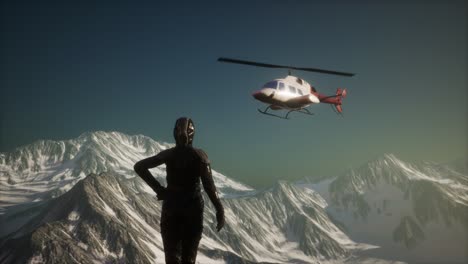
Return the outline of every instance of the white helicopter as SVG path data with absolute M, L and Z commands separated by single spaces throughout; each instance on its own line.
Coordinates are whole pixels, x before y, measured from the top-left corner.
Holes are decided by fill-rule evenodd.
M 312 68 L 303 68 L 270 64 L 241 60 L 220 57 L 218 61 L 223 62 L 241 64 L 253 66 L 272 68 L 284 68 L 289 70 L 289 75 L 281 79 L 276 79 L 266 83 L 260 90 L 256 91 L 252 94 L 255 99 L 268 105 L 265 110 L 257 109 L 260 113 L 285 119 L 289 119 L 290 112 L 297 112 L 310 115 L 314 115 L 306 108 L 312 104 L 325 103 L 330 104 L 337 114 L 342 115 L 342 98 L 346 97 L 347 90 L 339 88 L 337 89 L 335 95 L 325 95 L 321 94 L 311 85 L 303 79 L 291 75 L 291 70 L 298 70 L 345 76 L 352 77 L 353 73 L 342 72 Z M 268 112 L 269 109 L 274 110 L 279 110 L 283 109 L 288 110 L 285 116 L 276 115 Z

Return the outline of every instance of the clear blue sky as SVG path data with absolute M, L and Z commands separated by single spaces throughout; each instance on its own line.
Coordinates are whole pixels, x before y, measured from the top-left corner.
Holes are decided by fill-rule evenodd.
M 405 160 L 430 160 L 444 162 L 466 157 L 467 139 L 467 2 L 455 1 L 343 1 L 170 1 L 137 1 L 100 3 L 73 1 L 49 3 L 45 1 L 3 1 L 0 6 L 2 37 L 1 46 L 0 151 L 4 152 L 39 139 L 71 139 L 86 131 L 108 130 L 147 135 L 157 140 L 172 142 L 173 123 L 180 115 L 194 118 L 197 130 L 194 144 L 208 152 L 214 168 L 225 174 L 256 186 L 267 185 L 278 179 L 295 179 L 307 176 L 335 175 L 385 153 L 392 153 Z M 291 120 L 282 120 L 260 115 L 255 108 L 264 107 L 251 97 L 251 93 L 269 80 L 284 77 L 287 71 L 257 68 L 215 62 L 219 56 L 306 67 L 314 67 L 358 73 L 352 78 L 328 76 L 304 72 L 293 72 L 317 87 L 320 92 L 332 94 L 337 87 L 348 87 L 348 96 L 344 102 L 345 119 L 335 115 L 328 105 L 315 105 L 309 109 L 317 114 L 312 117 L 295 114 Z

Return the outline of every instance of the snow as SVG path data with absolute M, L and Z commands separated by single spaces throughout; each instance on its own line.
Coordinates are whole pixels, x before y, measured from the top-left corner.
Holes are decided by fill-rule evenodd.
M 328 179 L 315 184 L 300 183 L 299 186 L 316 190 L 328 203 L 326 209 L 333 218 L 346 226 L 346 234 L 353 240 L 375 245 L 379 245 L 380 248 L 358 244 L 358 250 L 368 250 L 372 256 L 376 256 L 384 258 L 393 258 L 407 259 L 413 262 L 440 261 L 446 258 L 456 262 L 464 258 L 460 255 L 468 241 L 463 235 L 467 232 L 462 230 L 461 223 L 453 218 L 450 226 L 445 226 L 445 222 L 437 216 L 440 212 L 436 207 L 440 205 L 444 206 L 454 202 L 467 207 L 468 187 L 463 179 L 467 177 L 455 172 L 451 174 L 449 170 L 441 170 L 439 165 L 431 163 L 415 165 L 399 160 L 393 155 L 386 155 L 381 159 L 371 162 L 338 178 Z M 340 186 L 336 193 L 358 193 L 370 207 L 364 218 L 354 215 L 356 208 L 351 204 L 351 209 L 332 203 L 328 187 L 337 180 Z M 424 195 L 429 195 L 428 191 L 433 192 L 434 199 L 443 199 L 443 204 L 436 201 L 428 201 L 430 213 L 425 212 L 435 218 L 424 224 L 419 221 L 417 208 L 422 201 L 414 201 L 413 197 L 420 197 L 421 193 L 414 193 L 422 190 L 417 186 L 432 186 L 428 190 L 424 189 Z M 417 246 L 411 250 L 393 240 L 393 231 L 402 224 L 406 226 L 404 236 L 408 239 L 414 236 L 415 231 L 424 232 L 424 238 L 418 242 Z M 382 260 L 371 259 L 361 260 L 345 261 L 351 263 L 381 263 Z M 410 226 L 408 221 L 401 221 L 405 219 L 411 219 L 422 230 L 417 230 Z M 449 245 L 448 249 L 440 250 L 441 245 Z M 354 250 L 354 245 L 350 243 L 349 249 Z M 428 185 L 419 185 L 425 183 L 431 183 Z
M 108 204 L 104 202 L 104 208 L 106 212 L 110 215 L 114 217 L 116 217 L 116 213 L 115 212 L 112 208 L 108 206 Z
M 201 264 L 226 264 L 227 262 L 221 259 L 213 259 L 206 256 L 204 254 L 198 253 L 196 260 L 196 263 Z M 165 262 L 160 262 L 163 263 Z
M 81 242 L 78 242 L 78 246 L 84 250 L 87 251 L 89 247 L 89 246 Z
M 10 153 L 1 153 L 0 158 L 0 209 L 0 214 L 7 208 L 18 204 L 46 200 L 64 193 L 70 189 L 80 180 L 91 173 L 99 174 L 106 171 L 115 171 L 127 178 L 137 177 L 133 170 L 133 166 L 137 161 L 156 154 L 160 151 L 174 146 L 173 144 L 161 143 L 141 135 L 131 136 L 118 132 L 108 132 L 99 131 L 84 133 L 75 139 L 62 141 L 39 141 L 27 146 L 21 147 Z M 241 192 L 253 191 L 253 189 L 241 183 L 232 180 L 213 170 L 213 176 L 222 196 L 229 195 L 225 191 Z M 165 177 L 165 165 L 149 170 L 159 179 Z M 155 194 L 148 186 L 141 190 L 151 194 Z M 124 196 L 119 196 L 124 200 Z
M 143 219 L 141 217 L 137 212 L 126 203 L 123 204 L 125 208 L 124 212 L 133 219 L 137 221 L 136 222 L 132 227 L 136 228 L 142 232 L 140 233 L 145 234 L 145 235 L 149 240 L 158 242 L 158 244 L 162 244 L 162 239 L 159 232 L 151 226 Z
M 68 216 L 67 219 L 71 221 L 74 221 L 79 220 L 80 216 L 79 212 L 75 209 L 76 210 L 71 211 Z
M 234 181 L 220 173 L 217 172 L 213 170 L 212 173 L 214 180 L 216 184 L 217 188 L 221 189 L 228 188 L 238 191 L 243 192 L 253 191 L 254 189 L 244 184 Z
M 38 255 L 34 255 L 29 261 L 28 264 L 40 264 L 44 263 L 44 261 L 42 255 L 43 254 L 36 254 Z
M 89 232 L 93 238 L 95 243 L 99 245 L 99 250 L 98 250 L 95 248 L 93 248 L 93 252 L 95 252 L 97 256 L 98 257 L 102 260 L 106 259 L 109 255 L 110 256 L 114 258 L 117 258 L 117 254 L 116 254 L 108 249 L 107 241 L 105 240 L 100 239 L 98 235 L 92 230 L 89 230 Z M 83 245 L 87 248 L 89 246 L 87 245 Z
M 117 192 L 114 193 L 114 194 L 120 201 L 124 201 L 125 202 L 129 201 L 127 197 L 123 192 L 121 188 L 119 183 L 117 183 L 116 188 L 117 188 Z
M 140 239 L 149 249 L 150 252 L 155 255 L 149 256 L 147 256 L 148 259 L 150 263 L 165 263 L 164 251 L 162 250 L 153 243 L 148 241 L 144 239 Z

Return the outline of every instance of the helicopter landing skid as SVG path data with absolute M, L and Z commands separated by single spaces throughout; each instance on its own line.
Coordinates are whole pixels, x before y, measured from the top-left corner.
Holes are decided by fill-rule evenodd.
M 287 117 L 285 117 L 269 113 L 267 111 L 269 107 L 266 108 L 266 109 L 262 111 L 263 110 L 257 109 L 260 113 L 271 116 L 283 119 L 290 119 Z
M 271 109 L 269 105 L 265 110 L 256 109 L 263 114 L 272 116 L 277 117 L 283 119 L 289 119 L 289 114 L 292 112 L 297 112 L 309 115 L 314 115 L 314 113 L 311 113 L 308 109 L 304 108 L 297 110 L 289 110 L 285 116 L 281 116 L 273 114 L 268 112 L 268 109 Z

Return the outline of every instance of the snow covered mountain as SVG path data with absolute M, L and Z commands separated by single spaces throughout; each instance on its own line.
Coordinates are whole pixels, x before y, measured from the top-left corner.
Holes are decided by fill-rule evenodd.
M 115 132 L 95 132 L 83 134 L 77 139 L 57 142 L 51 141 L 40 141 L 9 153 L 2 153 L 0 157 L 0 183 L 2 199 L 0 221 L 0 263 L 7 263 L 97 263 L 163 263 L 162 241 L 159 233 L 160 205 L 152 191 L 131 169 L 137 160 L 153 155 L 170 146 L 143 136 L 130 136 Z M 222 194 L 226 217 L 226 227 L 218 234 L 214 229 L 214 211 L 210 203 L 206 202 L 204 234 L 200 246 L 198 263 L 319 263 L 336 262 L 359 263 L 375 259 L 358 257 L 355 253 L 374 247 L 366 244 L 356 243 L 337 227 L 324 209 L 327 204 L 320 195 L 310 189 L 283 182 L 270 189 L 258 191 L 214 172 L 215 182 Z M 151 171 L 160 178 L 165 174 L 165 167 Z
M 364 252 L 368 256 L 387 258 L 411 262 L 428 263 L 468 263 L 468 176 L 464 175 L 448 166 L 427 162 L 412 164 L 400 160 L 392 154 L 384 156 L 347 173 L 343 176 L 316 184 L 301 184 L 317 191 L 328 203 L 327 210 L 336 222 L 341 224 L 345 231 L 353 240 L 380 246 L 379 248 Z
M 0 208 L 4 209 L 13 205 L 57 197 L 67 191 L 80 180 L 92 173 L 96 174 L 108 171 L 116 172 L 125 177 L 136 177 L 132 167 L 137 161 L 156 154 L 162 150 L 174 146 L 167 143 L 159 143 L 148 137 L 140 135 L 132 136 L 117 132 L 88 132 L 81 135 L 76 139 L 61 141 L 42 140 L 26 146 L 18 148 L 10 153 L 0 153 L 0 197 L 1 195 Z M 221 190 L 232 193 L 253 190 L 249 187 L 236 182 L 214 171 L 214 176 Z M 152 173 L 163 180 L 165 168 L 153 168 Z

